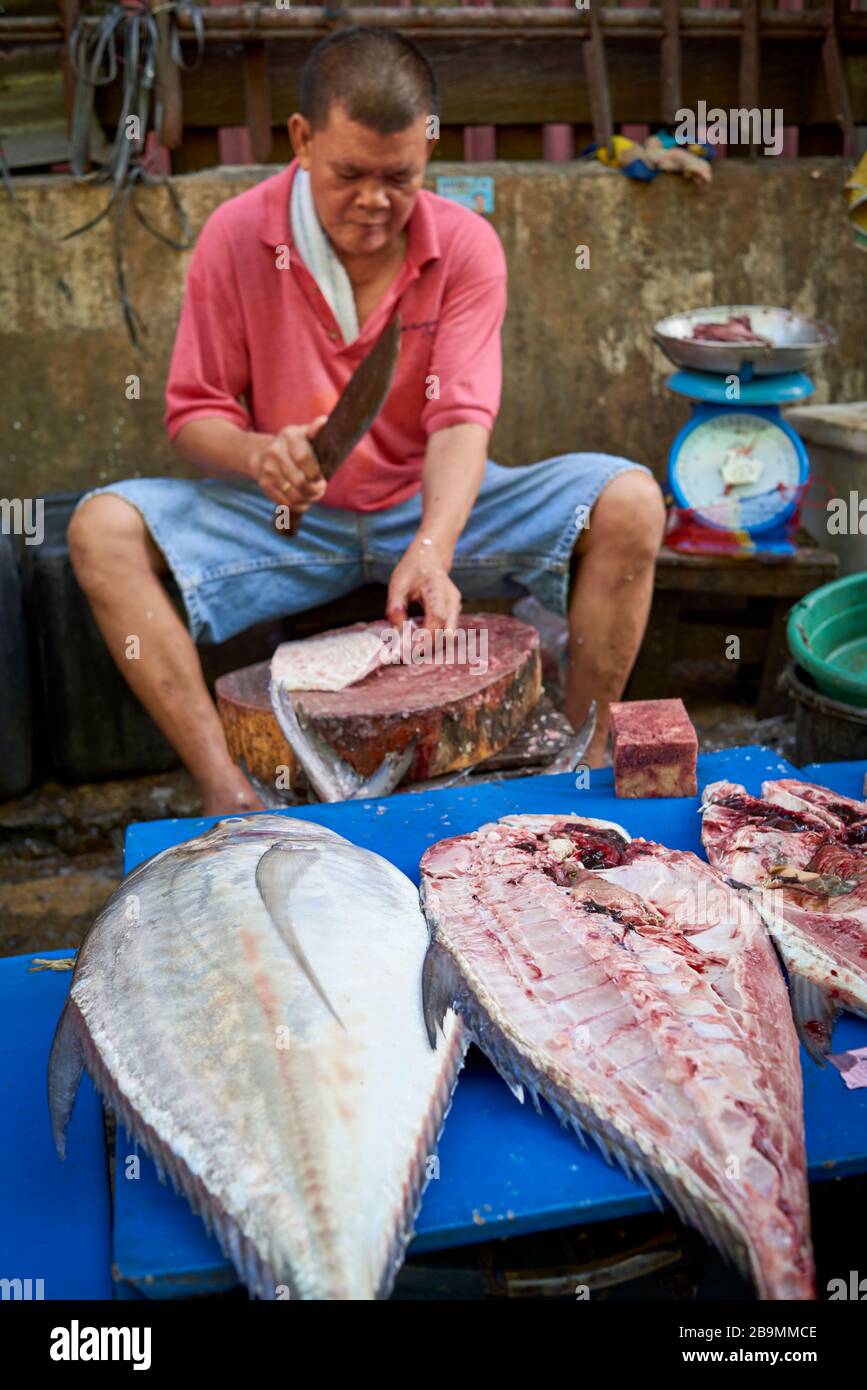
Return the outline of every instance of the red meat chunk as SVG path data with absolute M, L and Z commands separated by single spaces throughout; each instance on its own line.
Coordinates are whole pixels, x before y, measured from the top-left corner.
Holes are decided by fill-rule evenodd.
M 692 339 L 696 341 L 723 342 L 765 345 L 771 346 L 770 340 L 753 332 L 749 315 L 735 315 L 724 323 L 698 323 L 693 326 Z
M 610 706 L 613 741 L 615 792 L 618 797 L 662 797 L 693 796 L 697 794 L 696 768 L 698 738 L 681 699 L 616 702 Z

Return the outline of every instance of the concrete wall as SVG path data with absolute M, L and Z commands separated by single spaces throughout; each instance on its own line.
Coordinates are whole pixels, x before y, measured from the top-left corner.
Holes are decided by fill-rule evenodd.
M 435 174 L 493 174 L 495 181 L 495 225 L 505 245 L 510 267 L 510 306 L 505 329 L 505 390 L 492 453 L 503 463 L 518 464 L 579 447 L 626 454 L 663 470 L 667 443 L 688 409 L 663 389 L 668 363 L 651 342 L 652 324 L 666 313 L 698 305 L 739 301 L 776 304 L 831 320 L 841 338 L 819 373 L 816 401 L 843 401 L 867 397 L 867 258 L 852 247 L 841 190 L 849 166 L 841 160 L 773 161 L 757 158 L 754 162 L 727 160 L 717 166 L 712 187 L 700 192 L 676 176 L 662 176 L 648 186 L 588 164 L 437 165 Z M 0 395 L 0 495 L 28 497 L 134 475 L 184 472 L 163 439 L 162 394 L 188 257 L 153 239 L 129 213 L 125 234 L 129 294 L 148 326 L 142 350 L 131 347 L 115 289 L 110 221 L 63 245 L 43 245 L 27 224 L 24 213 L 57 235 L 95 215 L 106 199 L 105 189 L 56 178 L 17 180 L 18 210 L 0 189 Z M 176 179 L 176 186 L 194 230 L 219 203 L 274 171 L 219 169 Z M 164 190 L 141 193 L 141 209 L 168 234 L 175 233 Z M 590 269 L 575 269 L 575 247 L 582 243 L 590 249 Z M 126 377 L 141 376 L 141 399 L 126 399 Z

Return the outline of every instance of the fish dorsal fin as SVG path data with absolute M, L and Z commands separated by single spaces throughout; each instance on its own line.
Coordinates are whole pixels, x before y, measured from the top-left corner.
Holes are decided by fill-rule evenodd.
M 257 888 L 265 908 L 280 935 L 321 1000 L 341 1027 L 345 1026 L 328 998 L 303 949 L 295 929 L 291 908 L 291 898 L 300 878 L 321 856 L 321 851 L 275 844 L 265 851 L 257 863 L 255 876 Z

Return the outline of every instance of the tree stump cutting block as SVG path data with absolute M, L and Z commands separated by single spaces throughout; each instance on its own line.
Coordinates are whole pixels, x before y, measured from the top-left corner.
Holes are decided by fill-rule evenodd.
M 371 776 L 388 752 L 401 752 L 414 736 L 418 744 L 406 781 L 424 780 L 464 768 L 496 754 L 510 743 L 541 695 L 541 665 L 537 629 L 510 617 L 497 614 L 463 615 L 460 626 L 468 631 L 467 647 L 472 661 L 383 666 L 356 684 L 341 691 L 299 691 L 294 697 L 318 733 L 363 777 Z M 289 768 L 290 782 L 299 767 L 271 709 L 269 690 L 269 663 L 262 662 L 218 678 L 215 694 L 231 754 L 237 763 L 242 757 L 250 771 L 263 782 L 273 786 L 279 767 Z M 384 628 L 381 623 L 353 625 L 351 630 Z

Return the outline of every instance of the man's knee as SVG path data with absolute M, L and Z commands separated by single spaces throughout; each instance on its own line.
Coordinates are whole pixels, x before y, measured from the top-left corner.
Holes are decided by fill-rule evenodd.
M 603 546 L 635 563 L 648 564 L 653 562 L 662 544 L 666 513 L 661 489 L 652 475 L 636 470 L 630 470 L 615 477 L 602 492 L 591 512 L 584 550 L 597 546 Z
M 158 552 L 151 541 L 142 516 L 132 505 L 114 494 L 97 494 L 77 508 L 67 528 L 67 539 L 72 566 L 82 588 L 89 594 L 111 585 L 120 573 L 127 573 L 136 568 L 146 568 L 159 573 Z

